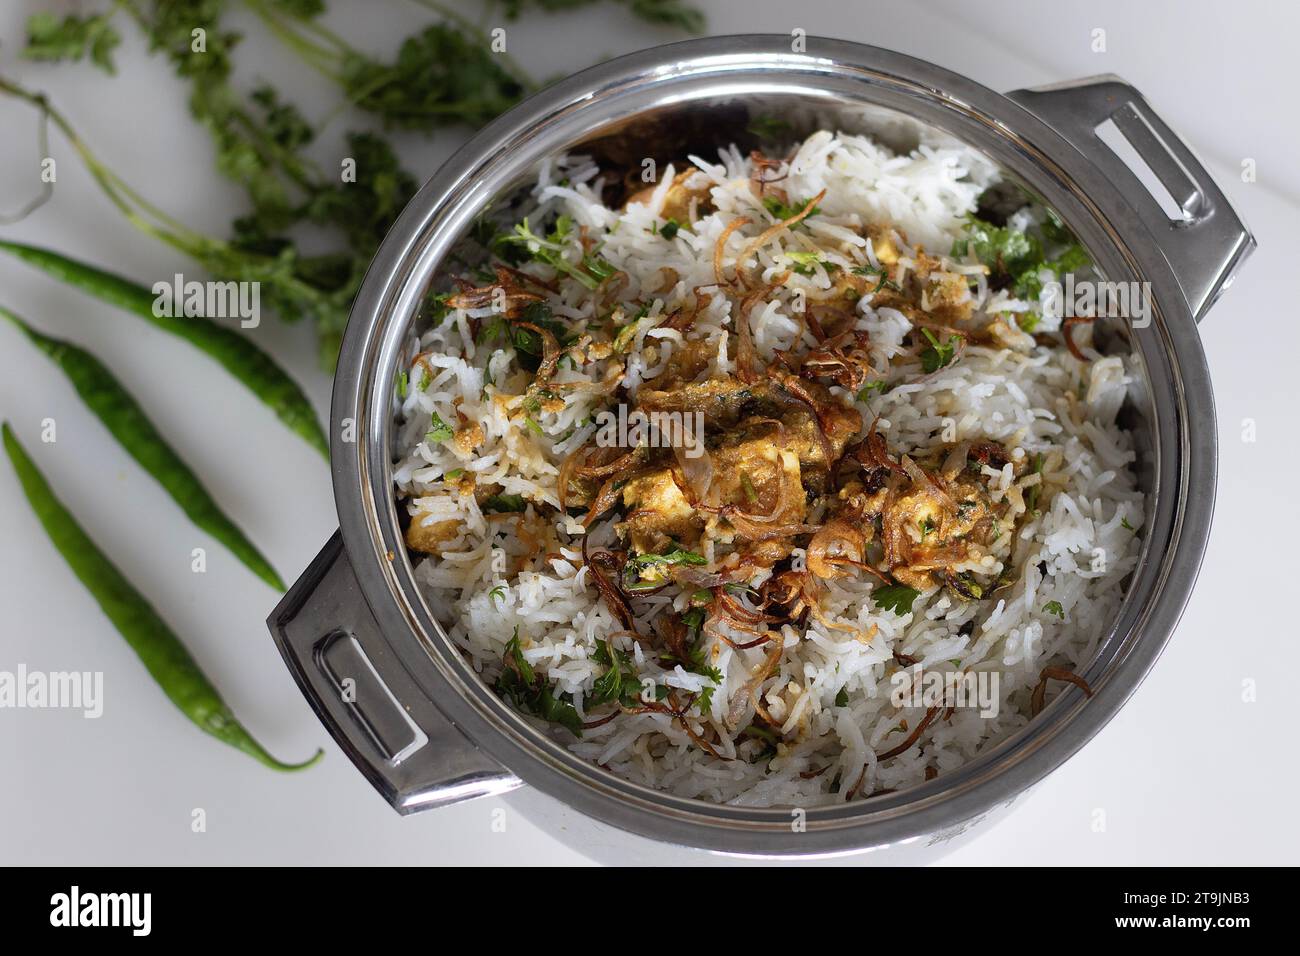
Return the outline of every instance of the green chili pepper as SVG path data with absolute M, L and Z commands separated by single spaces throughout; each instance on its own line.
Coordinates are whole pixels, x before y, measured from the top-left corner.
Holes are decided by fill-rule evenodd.
M 0 239 L 0 249 L 40 269 L 52 277 L 146 320 L 165 331 L 183 338 L 215 360 L 273 410 L 283 423 L 329 459 L 329 442 L 305 393 L 273 359 L 244 336 L 204 317 L 157 315 L 154 308 L 155 296 L 151 290 L 130 280 L 47 249 Z
M 0 305 L 0 314 L 20 329 L 30 341 L 52 358 L 68 377 L 82 399 L 130 455 L 162 485 L 195 525 L 206 531 L 223 544 L 252 571 L 277 590 L 284 591 L 286 586 L 275 570 L 238 527 L 223 512 L 194 472 L 167 443 L 137 402 L 97 358 L 76 345 L 41 334 L 8 309 Z
M 320 749 L 313 757 L 299 764 L 286 764 L 273 757 L 244 729 L 177 636 L 146 600 L 93 542 L 53 492 L 6 422 L 0 425 L 5 448 L 30 504 L 54 545 L 170 700 L 204 732 L 250 755 L 267 766 L 279 770 L 298 770 L 312 765 L 324 755 Z

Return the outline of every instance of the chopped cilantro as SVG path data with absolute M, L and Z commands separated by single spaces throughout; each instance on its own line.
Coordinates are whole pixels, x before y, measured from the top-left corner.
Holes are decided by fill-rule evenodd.
M 479 508 L 484 513 L 498 513 L 523 512 L 526 508 L 526 502 L 522 494 L 496 494 L 486 499 Z
M 788 121 L 779 117 L 767 115 L 762 115 L 751 118 L 746 128 L 748 132 L 761 140 L 770 142 L 783 137 L 789 138 L 794 126 Z
M 695 701 L 701 714 L 707 717 L 711 715 L 712 698 L 717 686 L 710 685 L 702 688 L 699 693 Z
M 441 419 L 437 412 L 433 412 L 430 427 L 425 436 L 425 442 L 432 444 L 437 444 L 445 442 L 453 438 L 454 434 L 452 427 Z
M 824 265 L 819 253 L 813 252 L 792 251 L 785 254 L 787 259 L 795 263 L 792 270 L 799 275 L 810 276 L 815 275 L 815 267 L 820 264 Z
M 810 206 L 814 199 L 810 198 L 801 203 L 793 205 L 786 204 L 776 197 L 771 195 L 763 197 L 762 204 L 767 211 L 778 220 L 785 221 L 801 213 Z M 815 215 L 820 212 L 820 206 L 810 209 L 808 216 Z
M 1025 500 L 1026 510 L 1033 515 L 1037 515 L 1037 507 L 1041 492 L 1042 484 L 1041 477 L 1039 483 L 1030 488 Z M 1033 474 L 1042 475 L 1044 464 L 1044 457 L 1042 453 L 1038 453 L 1035 457 L 1033 469 Z
M 1054 600 L 1049 602 L 1044 606 L 1044 610 L 1046 613 L 1054 615 L 1061 619 L 1065 618 L 1063 608 L 1059 601 Z
M 539 366 L 544 350 L 542 338 L 536 331 L 510 322 L 505 316 L 499 315 L 480 327 L 475 344 L 482 345 L 497 340 L 505 340 L 515 349 L 520 365 L 528 371 L 535 372 Z M 519 320 L 546 329 L 562 344 L 569 342 L 575 337 L 573 331 L 554 318 L 551 308 L 547 303 L 539 301 L 528 304 Z M 490 383 L 485 378 L 485 386 Z
M 573 231 L 573 223 L 570 217 L 562 215 L 557 217 L 551 231 L 544 237 L 537 235 L 532 229 L 527 218 L 515 226 L 512 235 L 504 237 L 504 241 L 522 245 L 534 259 L 572 277 L 590 290 L 594 290 L 616 270 L 605 260 L 593 254 L 584 255 L 580 263 L 575 264 L 565 259 L 564 254 L 573 244 L 569 241 Z
M 848 706 L 849 702 L 849 695 L 846 687 L 842 687 L 837 694 L 835 700 L 835 706 L 842 707 Z
M 547 721 L 561 724 L 577 736 L 581 737 L 582 721 L 574 706 L 555 695 L 550 687 L 536 673 L 534 669 L 524 657 L 519 639 L 519 629 L 516 625 L 512 638 L 507 644 L 503 662 L 505 666 L 496 683 L 496 690 L 517 708 L 536 715 Z
M 647 554 L 635 555 L 629 558 L 627 564 L 637 566 L 644 566 L 659 565 L 664 566 L 680 564 L 698 566 L 707 565 L 707 559 L 696 553 L 681 549 L 677 549 L 663 554 Z
M 613 646 L 612 641 L 608 640 L 598 645 L 593 655 L 594 660 L 607 666 L 607 672 L 594 682 L 590 703 L 594 705 L 611 701 L 617 701 L 626 706 L 635 706 L 642 701 L 643 685 L 633 661 L 626 655 Z M 655 699 L 664 699 L 668 693 L 668 687 L 658 684 L 655 688 Z
M 1058 256 L 1050 260 L 1046 258 L 1042 242 L 1032 234 L 1007 227 L 999 227 L 974 217 L 968 217 L 965 236 L 954 243 L 952 254 L 959 258 L 971 253 L 996 274 L 1009 278 L 1018 298 L 1036 301 L 1042 290 L 1043 281 L 1041 273 L 1045 269 L 1058 279 L 1067 272 L 1077 271 L 1091 264 L 1091 259 L 1080 245 L 1074 241 L 1057 216 L 1053 212 L 1041 228 L 1044 237 L 1052 244 L 1065 246 Z
M 914 601 L 920 593 L 917 589 L 903 585 L 894 584 L 881 586 L 873 591 L 872 596 L 874 603 L 879 607 L 891 610 L 896 614 L 901 615 L 911 613 Z
M 961 343 L 961 336 L 954 334 L 949 336 L 947 342 L 942 343 L 929 329 L 922 327 L 922 332 L 931 345 L 920 354 L 923 370 L 928 374 L 946 366 L 953 360 L 957 346 Z
M 869 401 L 873 392 L 878 391 L 883 392 L 886 387 L 886 383 L 882 380 L 867 383 L 858 393 L 857 400 L 865 403 Z
M 659 234 L 666 240 L 671 240 L 675 238 L 680 228 L 680 224 L 674 219 L 668 219 L 664 226 L 659 230 Z

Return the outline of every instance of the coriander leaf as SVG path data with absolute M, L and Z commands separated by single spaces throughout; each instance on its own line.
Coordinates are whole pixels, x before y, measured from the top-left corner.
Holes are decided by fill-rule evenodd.
M 503 241 L 522 245 L 534 259 L 577 280 L 588 289 L 594 291 L 603 280 L 615 272 L 613 266 L 594 254 L 585 254 L 580 263 L 575 264 L 566 259 L 564 254 L 571 248 L 580 248 L 569 241 L 572 230 L 572 220 L 563 215 L 558 217 L 550 233 L 544 237 L 534 233 L 527 217 L 514 227 L 513 235 L 505 237 Z
M 483 126 L 517 103 L 530 89 L 523 79 L 510 73 L 489 45 L 449 24 L 439 22 L 404 40 L 393 63 L 382 63 L 355 49 L 345 51 L 335 73 L 346 98 L 361 108 L 379 115 L 387 125 L 405 129 L 427 130 L 460 122 L 475 128 Z
M 436 410 L 432 415 L 431 425 L 425 436 L 426 443 L 433 444 L 439 444 L 451 440 L 454 436 L 454 431 L 451 426 L 442 420 Z
M 698 35 L 704 33 L 707 25 L 704 13 L 696 8 L 677 0 L 630 0 L 629 6 L 634 15 L 647 22 L 673 27 L 689 33 Z
M 681 549 L 676 550 L 663 554 L 645 554 L 632 556 L 628 560 L 628 565 L 644 566 L 659 565 L 664 566 L 682 564 L 697 566 L 707 565 L 707 559 L 701 555 L 693 552 Z
M 519 637 L 519 627 L 515 626 L 511 640 L 507 642 L 506 651 L 506 656 L 511 660 L 518 675 L 525 684 L 532 684 L 535 679 L 535 671 L 523 655 Z
M 549 687 L 544 687 L 541 691 L 534 711 L 545 720 L 562 725 L 577 737 L 582 737 L 582 720 L 573 704 L 556 696 Z
M 793 127 L 789 121 L 775 116 L 762 115 L 751 117 L 746 130 L 759 139 L 769 143 L 783 138 L 787 139 L 792 135 Z
M 762 203 L 763 207 L 778 220 L 784 221 L 798 215 L 810 206 L 814 199 L 810 198 L 802 203 L 791 205 L 785 203 L 775 196 L 764 196 Z M 818 214 L 821 207 L 816 207 L 809 212 L 809 216 Z
M 110 74 L 114 74 L 113 50 L 120 44 L 121 36 L 111 24 L 112 12 L 81 16 L 70 14 L 61 19 L 53 13 L 41 12 L 32 14 L 27 20 L 27 44 L 22 53 L 25 58 L 46 61 L 79 61 L 84 58 Z
M 1054 600 L 1047 603 L 1044 607 L 1044 612 L 1050 614 L 1054 615 L 1063 620 L 1064 616 L 1063 608 L 1059 601 Z
M 509 494 L 499 493 L 489 497 L 481 504 L 480 509 L 484 514 L 493 513 L 503 513 L 522 512 L 526 510 L 526 501 L 522 494 Z
M 1029 269 L 1040 266 L 1044 259 L 1041 245 L 1036 238 L 1024 232 L 1006 227 L 999 227 L 974 217 L 968 217 L 965 237 L 956 241 L 953 250 L 953 256 L 963 257 L 971 253 L 982 263 L 1015 279 Z
M 624 669 L 628 664 L 626 657 L 607 640 L 597 645 L 598 654 L 593 655 L 599 662 L 607 665 L 607 672 L 595 681 L 590 701 L 593 705 L 619 699 L 623 694 Z M 635 683 L 636 677 L 634 670 L 631 676 Z
M 928 348 L 922 351 L 920 358 L 924 372 L 928 374 L 946 366 L 954 359 L 956 347 L 961 343 L 961 337 L 957 335 L 950 335 L 947 342 L 941 343 L 929 329 L 922 327 L 921 331 L 930 344 Z
M 622 0 L 635 16 L 647 22 L 673 27 L 695 34 L 703 33 L 706 26 L 705 14 L 681 0 Z M 503 0 L 502 7 L 507 19 L 515 20 L 526 7 L 533 6 L 543 11 L 554 12 L 575 9 L 593 4 L 597 0 Z
M 1025 499 L 1026 509 L 1031 516 L 1036 513 L 1042 487 L 1041 478 L 1038 483 L 1030 487 Z M 1045 460 L 1042 452 L 1035 456 L 1032 474 L 1041 475 L 1043 471 Z
M 561 724 L 577 736 L 581 736 L 582 723 L 574 705 L 559 698 L 537 673 L 524 657 L 519 639 L 519 629 L 516 625 L 512 639 L 507 643 L 503 661 L 504 668 L 495 685 L 497 692 L 519 709 L 532 713 L 548 721 Z
M 875 589 L 872 594 L 873 601 L 879 607 L 891 610 L 899 616 L 912 612 L 913 603 L 920 593 L 917 589 L 903 585 L 894 584 L 881 586 Z
M 795 263 L 793 271 L 800 275 L 809 276 L 814 275 L 816 265 L 823 264 L 819 253 L 811 252 L 792 251 L 785 253 L 786 258 Z
M 846 687 L 842 687 L 837 694 L 835 700 L 835 705 L 839 707 L 844 707 L 849 705 L 850 698 Z
M 707 717 L 711 715 L 712 699 L 713 695 L 717 688 L 713 685 L 702 687 L 695 701 L 701 714 Z

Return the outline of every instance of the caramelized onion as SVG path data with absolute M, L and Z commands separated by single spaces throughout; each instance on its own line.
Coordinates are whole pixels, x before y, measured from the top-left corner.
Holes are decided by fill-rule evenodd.
M 728 709 L 728 724 L 733 727 L 738 723 L 746 702 L 753 702 L 757 711 L 760 706 L 758 699 L 758 690 L 762 683 L 769 678 L 776 668 L 784 649 L 783 640 L 773 640 L 772 645 L 759 667 L 733 696 Z
M 934 706 L 927 710 L 926 714 L 909 735 L 904 742 L 882 754 L 877 754 L 877 761 L 883 761 L 899 755 L 905 752 L 914 745 L 921 735 L 939 715 L 942 709 L 940 706 Z
M 751 222 L 748 217 L 742 216 L 732 220 L 724 227 L 715 244 L 713 263 L 714 273 L 716 281 L 719 286 L 725 286 L 730 284 L 725 275 L 723 261 L 726 244 L 733 232 Z
M 745 247 L 737 261 L 737 276 L 747 285 L 751 284 L 745 273 L 745 262 L 767 243 L 785 230 L 795 225 L 811 214 L 826 195 L 827 190 L 823 189 L 820 193 L 808 201 L 800 211 L 794 215 L 773 225 L 767 229 Z
M 852 562 L 861 562 L 865 556 L 866 537 L 863 531 L 841 518 L 836 518 L 824 525 L 813 537 L 807 546 L 807 570 L 818 578 L 827 579 L 841 576 L 842 572 L 836 567 L 829 554 L 831 548 L 838 544 L 847 547 Z
M 749 294 L 742 300 L 736 314 L 737 349 L 736 354 L 736 377 L 746 384 L 753 384 L 759 380 L 759 365 L 749 316 L 754 305 L 767 290 L 761 290 Z
M 618 477 L 614 476 L 607 479 L 599 490 L 582 522 L 583 526 L 589 528 L 593 521 L 616 504 L 621 494 L 621 487 L 618 483 Z
M 688 501 L 693 504 L 707 500 L 714 476 L 714 469 L 711 456 L 705 451 L 693 458 L 687 455 L 685 448 L 681 447 L 681 443 L 673 442 L 672 447 L 677 466 L 673 473 L 674 481 L 677 482 L 677 469 L 681 472 L 682 481 L 679 485 L 684 484 L 683 492 Z M 702 445 L 705 437 L 699 434 L 695 440 Z
M 902 468 L 918 489 L 932 499 L 947 511 L 951 513 L 956 511 L 956 506 L 952 499 L 926 471 L 918 466 L 908 455 L 903 455 L 901 459 Z
M 1031 716 L 1037 716 L 1043 708 L 1047 684 L 1049 680 L 1056 680 L 1069 682 L 1080 689 L 1088 699 L 1093 696 L 1093 691 L 1085 680 L 1080 676 L 1065 668 L 1054 666 L 1047 666 L 1041 671 L 1040 678 L 1031 695 Z
M 615 582 L 621 578 L 624 561 L 618 554 L 603 549 L 592 554 L 588 553 L 589 534 L 583 538 L 582 550 L 584 562 L 589 569 L 597 589 L 609 610 L 630 633 L 637 634 L 631 609 L 620 588 Z M 606 572 L 612 568 L 615 580 L 610 579 Z
M 1061 328 L 1062 335 L 1067 348 L 1074 357 L 1085 364 L 1090 362 L 1086 355 L 1082 352 L 1074 340 L 1072 334 L 1074 326 L 1081 324 L 1090 324 L 1095 321 L 1095 317 L 1071 316 L 1064 319 Z

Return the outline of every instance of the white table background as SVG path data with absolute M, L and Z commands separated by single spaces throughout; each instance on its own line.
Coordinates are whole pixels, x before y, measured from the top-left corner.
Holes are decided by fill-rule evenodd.
M 1217 394 L 1221 462 L 1215 530 L 1197 590 L 1163 659 L 1120 715 L 1003 821 L 946 859 L 953 864 L 1194 864 L 1295 862 L 1297 848 L 1295 710 L 1297 628 L 1287 612 L 1297 586 L 1295 478 L 1300 430 L 1293 411 L 1300 374 L 1300 244 L 1296 239 L 1300 138 L 1294 112 L 1300 8 L 1263 2 L 1089 3 L 1086 10 L 1033 2 L 866 3 L 750 0 L 705 4 L 714 33 L 805 31 L 881 45 L 928 59 L 1003 91 L 1113 71 L 1134 84 L 1200 154 L 1257 234 L 1261 249 L 1201 328 Z M 275 754 L 297 760 L 324 745 L 327 759 L 310 773 L 280 776 L 201 734 L 176 714 L 44 537 L 6 464 L 0 470 L 0 670 L 103 670 L 106 705 L 98 721 L 60 710 L 0 710 L 0 863 L 584 863 L 581 851 L 513 816 L 504 834 L 491 829 L 493 799 L 399 820 L 327 737 L 294 685 L 262 623 L 277 596 L 193 527 L 93 418 L 52 364 L 7 327 L 0 328 L 0 409 L 85 526 L 182 635 L 246 724 Z M 94 349 L 119 373 L 164 431 L 287 579 L 297 575 L 337 525 L 327 470 L 321 459 L 211 363 L 163 333 L 0 257 L 0 300 L 48 331 Z M 10 0 L 0 5 L 0 71 L 49 93 L 103 158 L 179 219 L 222 236 L 242 194 L 215 171 L 210 140 L 187 115 L 185 89 L 128 25 L 114 80 L 86 66 L 46 66 L 17 59 L 28 11 L 79 4 Z M 57 136 L 58 186 L 53 200 L 21 225 L 0 228 L 0 234 L 49 245 L 152 283 L 190 264 L 124 224 Z M 510 50 L 536 76 L 553 76 L 613 55 L 677 38 L 608 5 L 550 17 L 530 15 L 508 27 Z M 241 83 L 268 77 L 315 118 L 333 108 L 337 94 L 242 16 L 251 34 L 237 52 Z M 400 0 L 332 0 L 330 23 L 358 46 L 384 55 L 425 16 Z M 0 211 L 17 209 L 38 189 L 33 113 L 0 100 Z M 315 367 L 311 330 L 267 320 L 252 334 L 304 383 L 324 416 L 330 383 Z M 402 137 L 404 164 L 423 180 L 464 138 L 457 133 Z M 321 161 L 337 162 L 342 131 L 365 122 L 345 113 L 317 144 Z M 58 444 L 39 443 L 40 421 L 58 421 Z M 190 550 L 207 547 L 207 573 L 190 572 Z M 1107 52 L 1092 52 L 1092 29 L 1107 30 Z M 1258 181 L 1242 182 L 1242 159 L 1256 160 Z M 206 812 L 207 832 L 191 832 L 195 808 Z M 1245 419 L 1256 422 L 1257 442 L 1241 440 Z M 1257 688 L 1255 702 L 1242 700 L 1247 680 Z

